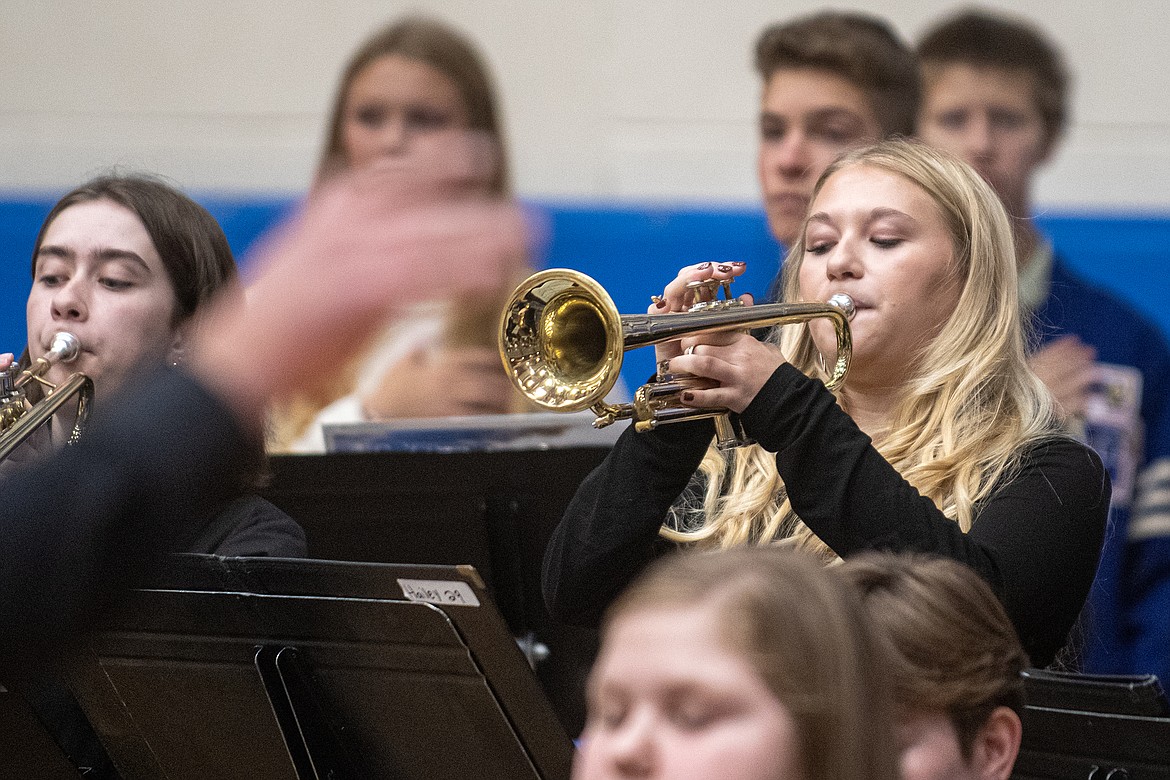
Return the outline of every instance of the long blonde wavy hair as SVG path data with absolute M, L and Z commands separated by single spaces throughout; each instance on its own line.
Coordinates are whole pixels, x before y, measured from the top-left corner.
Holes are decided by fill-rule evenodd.
M 910 140 L 889 140 L 845 154 L 825 171 L 814 190 L 814 201 L 829 177 L 846 168 L 865 166 L 893 173 L 917 185 L 933 199 L 951 234 L 955 272 L 964 283 L 956 309 L 934 340 L 925 346 L 894 410 L 887 431 L 874 439 L 877 450 L 904 478 L 966 532 L 971 528 L 975 507 L 1018 467 L 1020 456 L 1029 444 L 1050 435 L 1055 431 L 1050 395 L 1026 363 L 1025 339 L 1017 293 L 1017 273 L 1011 223 L 998 197 L 975 171 L 957 158 Z M 700 467 L 708 482 L 703 505 L 683 510 L 679 519 L 694 542 L 721 547 L 786 541 L 830 560 L 836 556 L 792 511 L 772 453 L 752 445 L 735 451 L 730 462 L 712 446 Z M 826 378 L 819 355 L 806 328 L 789 328 L 771 335 L 794 366 L 811 377 Z M 804 254 L 803 241 L 798 241 L 785 261 L 782 274 L 782 300 L 801 301 L 798 277 Z M 848 412 L 848 393 L 838 393 L 838 403 Z

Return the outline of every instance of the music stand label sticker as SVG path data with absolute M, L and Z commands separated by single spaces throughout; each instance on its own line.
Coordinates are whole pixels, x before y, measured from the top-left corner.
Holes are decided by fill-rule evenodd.
M 452 605 L 478 607 L 480 603 L 474 591 L 468 583 L 459 581 L 396 579 L 405 597 L 411 601 L 428 603 L 440 605 Z

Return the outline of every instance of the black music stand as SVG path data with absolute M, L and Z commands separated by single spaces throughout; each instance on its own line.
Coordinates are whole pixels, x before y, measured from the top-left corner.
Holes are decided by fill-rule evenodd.
M 1144 778 L 1170 779 L 1170 706 L 1156 677 L 1152 675 L 1139 676 L 1085 675 L 1031 669 L 1024 672 L 1026 705 L 1023 715 L 1023 744 L 1011 777 L 1021 780 L 1047 780 L 1051 778 L 1091 778 L 1095 780 L 1140 780 Z
M 443 453 L 378 453 L 273 456 L 270 460 L 270 482 L 262 494 L 298 521 L 306 531 L 310 557 L 330 560 L 475 566 L 487 584 L 496 605 L 515 637 L 529 637 L 549 650 L 546 660 L 537 665 L 537 673 L 568 734 L 578 734 L 584 722 L 584 684 L 597 648 L 596 631 L 555 622 L 546 612 L 541 587 L 541 568 L 546 543 L 581 481 L 609 452 L 604 447 L 541 450 Z
M 54 741 L 26 701 L 19 695 L 0 685 L 0 736 L 4 746 L 0 749 L 0 778 L 36 778 L 46 780 L 78 780 L 82 777 Z
M 124 779 L 319 779 L 568 778 L 572 746 L 520 651 L 491 602 L 474 568 L 466 567 L 398 565 L 181 555 L 158 585 L 136 590 L 123 610 L 90 639 L 69 682 Z

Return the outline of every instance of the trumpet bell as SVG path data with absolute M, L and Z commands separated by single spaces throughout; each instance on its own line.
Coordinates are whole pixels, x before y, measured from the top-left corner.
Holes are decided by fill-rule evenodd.
M 618 380 L 624 349 L 621 318 L 611 297 L 596 281 L 579 272 L 563 269 L 550 269 L 533 274 L 514 291 L 502 315 L 499 344 L 501 357 L 514 383 L 521 392 L 538 406 L 554 411 L 571 412 L 587 409 L 600 402 Z

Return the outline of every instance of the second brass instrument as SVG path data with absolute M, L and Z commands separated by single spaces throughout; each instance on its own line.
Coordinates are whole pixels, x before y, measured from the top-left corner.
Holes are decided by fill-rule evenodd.
M 846 295 L 836 295 L 827 303 L 777 303 L 748 306 L 731 298 L 724 284 L 725 300 L 702 300 L 685 313 L 620 315 L 608 293 L 592 278 L 569 269 L 549 269 L 530 276 L 513 294 L 501 319 L 499 345 L 506 372 L 520 392 L 545 409 L 570 412 L 591 408 L 597 416 L 593 426 L 600 428 L 622 419 L 633 419 L 636 430 L 646 431 L 665 423 L 711 417 L 715 418 L 718 446 L 725 448 L 748 443 L 742 432 L 734 428 L 725 409 L 700 409 L 683 406 L 678 398 L 684 390 L 696 386 L 692 377 L 675 374 L 659 375 L 656 380 L 639 388 L 632 404 L 609 404 L 603 400 L 618 380 L 624 351 L 697 334 L 803 322 L 828 317 L 834 325 L 837 344 L 836 358 L 826 384 L 831 389 L 839 385 L 847 374 L 852 348 L 849 320 L 853 314 L 853 301 Z
M 74 373 L 57 386 L 43 379 L 43 375 L 57 362 L 67 363 L 75 359 L 80 352 L 80 341 L 72 333 L 60 332 L 55 335 L 49 351 L 26 369 L 21 370 L 14 365 L 6 371 L 0 371 L 0 461 L 2 461 L 73 397 L 77 397 L 77 411 L 74 425 L 67 444 L 75 443 L 83 432 L 91 405 L 93 392 L 93 381 L 82 373 Z M 28 407 L 26 387 L 35 381 L 50 390 L 38 403 Z

